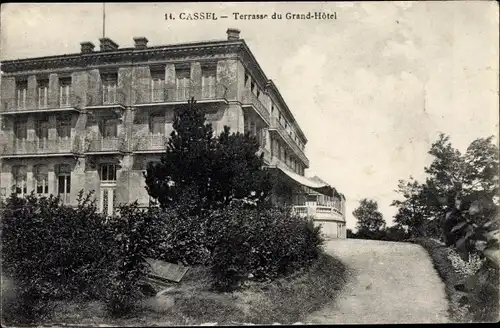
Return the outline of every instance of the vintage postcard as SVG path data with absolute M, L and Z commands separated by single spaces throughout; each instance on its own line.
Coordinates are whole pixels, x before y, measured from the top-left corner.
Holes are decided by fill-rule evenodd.
M 499 318 L 499 63 L 499 5 L 492 1 L 401 1 L 387 2 L 344 1 L 338 2 L 7 3 L 0 6 L 0 178 L 2 325 L 105 326 L 373 324 L 497 322 Z

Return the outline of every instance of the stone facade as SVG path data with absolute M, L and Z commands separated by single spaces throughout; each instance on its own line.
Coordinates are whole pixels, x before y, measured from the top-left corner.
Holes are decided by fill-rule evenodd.
M 264 74 L 244 41 L 235 37 L 234 31 L 227 40 L 152 47 L 136 43 L 136 48 L 115 49 L 111 51 L 95 51 L 84 42 L 80 54 L 6 61 L 2 63 L 0 148 L 1 152 L 0 188 L 2 198 L 13 192 L 20 194 L 32 192 L 64 195 L 67 203 L 75 205 L 79 190 L 93 190 L 100 209 L 110 213 L 117 204 L 137 200 L 145 207 L 149 202 L 142 175 L 149 161 L 158 161 L 172 130 L 173 109 L 193 96 L 206 110 L 208 118 L 217 134 L 227 125 L 235 132 L 250 132 L 258 137 L 267 166 L 274 167 L 278 164 L 302 176 L 309 163 L 304 151 L 307 140 L 275 86 Z

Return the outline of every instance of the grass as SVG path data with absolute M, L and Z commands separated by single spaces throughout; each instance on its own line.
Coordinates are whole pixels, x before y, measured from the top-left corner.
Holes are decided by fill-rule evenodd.
M 159 325 L 163 326 L 178 325 L 195 325 L 211 322 L 226 325 L 246 323 L 269 324 L 276 322 L 287 324 L 306 321 L 308 315 L 334 300 L 337 295 L 346 282 L 347 269 L 340 261 L 323 253 L 309 268 L 288 277 L 268 282 L 247 282 L 241 290 L 231 293 L 219 293 L 210 290 L 211 283 L 208 268 L 198 267 L 191 268 L 180 283 L 172 286 L 171 290 L 163 295 L 144 300 L 130 316 L 119 319 L 111 319 L 106 315 L 103 302 L 60 302 L 55 304 L 51 322 L 70 324 L 74 323 L 91 325 L 100 324 L 127 326 Z
M 447 247 L 433 240 L 422 238 L 409 241 L 421 245 L 428 253 L 431 258 L 435 268 L 444 283 L 447 296 L 449 303 L 448 313 L 451 320 L 458 323 L 481 322 L 494 322 L 498 320 L 499 305 L 498 296 L 498 269 L 490 268 L 488 274 L 486 281 L 477 282 L 475 287 L 468 291 L 460 290 L 459 286 L 465 286 L 467 277 L 457 272 L 448 256 Z
M 345 284 L 347 271 L 346 267 L 338 260 L 323 253 L 308 269 L 288 277 L 269 282 L 249 282 L 239 291 L 231 293 L 218 293 L 210 291 L 210 283 L 207 270 L 200 268 L 193 269 L 181 284 L 169 294 L 171 301 L 171 306 L 167 308 L 158 305 L 162 298 L 157 298 L 144 305 L 143 309 L 150 318 L 163 311 L 164 317 L 168 317 L 174 324 L 193 325 L 209 322 L 216 322 L 220 324 L 236 324 L 241 323 L 270 324 L 276 322 L 283 324 L 290 324 L 306 320 L 307 316 L 333 300 Z

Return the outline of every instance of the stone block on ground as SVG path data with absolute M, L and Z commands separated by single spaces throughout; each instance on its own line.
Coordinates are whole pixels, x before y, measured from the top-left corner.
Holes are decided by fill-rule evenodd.
M 181 280 L 189 269 L 190 268 L 181 265 L 170 263 L 164 261 L 148 258 L 147 261 L 151 267 L 149 277 L 161 280 L 169 281 L 180 282 Z

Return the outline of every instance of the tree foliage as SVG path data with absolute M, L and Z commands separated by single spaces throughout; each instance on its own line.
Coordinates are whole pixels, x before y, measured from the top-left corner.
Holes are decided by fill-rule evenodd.
M 499 171 L 499 155 L 497 147 L 493 143 L 493 137 L 479 138 L 473 141 L 463 154 L 452 146 L 448 136 L 441 134 L 438 140 L 432 144 L 429 152 L 434 158 L 430 166 L 425 168 L 427 175 L 425 183 L 419 183 L 413 180 L 406 182 L 401 181 L 398 192 L 403 196 L 403 200 L 394 201 L 392 205 L 399 208 L 395 218 L 397 223 L 420 235 L 430 235 L 436 237 L 437 232 L 448 246 L 453 245 L 465 260 L 470 252 L 478 252 L 485 256 L 499 253 L 490 251 L 498 248 L 498 226 L 497 217 L 498 213 Z M 490 256 L 493 262 L 499 262 L 494 256 Z M 426 227 L 426 231 L 422 232 L 422 227 Z
M 363 238 L 377 239 L 378 237 L 384 229 L 386 224 L 383 218 L 383 214 L 378 211 L 378 204 L 376 201 L 367 199 L 366 198 L 361 200 L 359 206 L 354 210 L 352 214 L 357 220 L 356 228 L 358 237 Z
M 473 203 L 482 209 L 475 214 L 474 221 L 478 224 L 483 224 L 496 215 L 498 207 L 495 198 L 498 193 L 498 148 L 492 143 L 493 137 L 476 139 L 469 146 L 464 154 L 453 147 L 448 136 L 441 134 L 438 140 L 432 144 L 429 152 L 434 158 L 430 166 L 426 167 L 427 177 L 424 183 L 420 183 L 411 178 L 408 182 L 400 181 L 397 192 L 402 196 L 403 200 L 396 200 L 391 204 L 399 209 L 395 217 L 395 222 L 407 228 L 415 237 L 422 236 L 442 237 L 451 245 L 455 240 L 451 231 L 458 222 L 457 213 L 469 208 Z
M 259 144 L 257 139 L 249 134 L 231 133 L 229 127 L 224 127 L 224 131 L 215 138 L 211 124 L 205 123 L 205 113 L 203 108 L 197 105 L 193 98 L 186 105 L 175 107 L 173 129 L 168 142 L 166 152 L 162 157 L 161 162 L 148 167 L 145 175 L 147 188 L 149 195 L 156 199 L 163 208 L 170 208 L 175 207 L 180 203 L 184 204 L 182 211 L 186 211 L 191 214 L 198 214 L 227 206 L 233 199 L 245 199 L 260 204 L 266 202 L 271 186 L 267 170 L 262 170 L 263 158 L 258 156 Z

